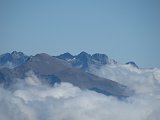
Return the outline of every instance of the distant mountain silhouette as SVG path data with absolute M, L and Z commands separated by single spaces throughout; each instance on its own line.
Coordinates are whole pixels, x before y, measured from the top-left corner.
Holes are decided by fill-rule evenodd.
M 92 55 L 89 54 L 85 52 L 81 52 L 80 54 L 76 55 L 75 56 L 67 52 L 67 53 L 62 54 L 58 56 L 53 56 L 59 59 L 65 60 L 66 61 L 72 65 L 72 66 L 80 69 L 84 71 L 88 71 L 92 65 L 93 66 L 99 68 L 104 65 L 117 64 L 117 62 L 115 60 L 111 59 L 106 55 L 104 54 L 96 53 Z M 7 53 L 0 55 L 0 68 L 13 68 L 25 63 L 31 56 L 28 56 L 21 52 L 14 51 L 11 53 Z M 132 61 L 128 62 L 125 64 L 129 64 L 137 68 L 139 68 L 138 65 L 134 64 L 136 63 Z

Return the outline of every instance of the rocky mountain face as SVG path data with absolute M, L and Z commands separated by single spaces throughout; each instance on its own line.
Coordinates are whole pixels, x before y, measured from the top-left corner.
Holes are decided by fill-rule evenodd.
M 5 67 L 9 68 L 13 68 L 18 66 L 26 62 L 26 61 L 29 57 L 23 53 L 21 52 L 14 51 L 11 53 L 7 53 L 0 55 L 0 68 L 4 68 Z
M 67 61 L 74 67 L 78 68 L 82 70 L 87 71 L 89 70 L 90 66 L 100 67 L 107 64 L 109 65 L 110 64 L 116 64 L 118 63 L 114 60 L 109 58 L 107 55 L 103 54 L 96 53 L 96 54 L 91 55 L 85 52 L 81 52 L 80 54 L 74 56 L 69 53 L 65 53 L 55 57 L 57 57 L 57 58 Z
M 90 64 L 94 64 L 99 65 L 108 64 L 110 63 L 107 56 L 99 54 L 90 55 L 84 52 L 83 52 L 76 56 L 76 57 L 71 55 L 68 53 L 56 57 L 48 56 L 50 55 L 44 53 L 35 55 L 36 56 L 27 57 L 24 61 L 26 62 L 20 62 L 22 63 L 17 65 L 19 66 L 13 68 L 13 69 L 4 68 L 0 69 L 0 82 L 4 84 L 7 88 L 10 84 L 14 84 L 16 78 L 25 78 L 26 73 L 29 71 L 33 71 L 37 76 L 43 80 L 45 80 L 42 82 L 47 82 L 51 85 L 52 85 L 56 82 L 60 83 L 61 82 L 68 82 L 82 89 L 88 89 L 105 94 L 106 95 L 112 95 L 120 98 L 130 96 L 131 92 L 128 87 L 108 79 L 105 79 L 86 72 L 80 69 L 86 69 Z M 83 66 L 78 70 L 77 67 L 79 65 Z M 111 62 L 115 62 L 116 63 L 115 61 L 111 61 Z
M 100 68 L 101 66 L 108 65 L 117 64 L 117 62 L 113 59 L 109 58 L 108 56 L 104 54 L 96 53 L 92 55 L 89 54 L 85 52 L 82 52 L 77 55 L 72 55 L 69 53 L 65 53 L 58 56 L 52 56 L 63 60 L 64 60 L 71 64 L 72 66 L 80 69 L 84 71 L 88 71 L 91 66 L 93 66 L 97 68 Z M 21 52 L 14 51 L 11 53 L 7 53 L 0 55 L 0 68 L 13 68 L 25 63 L 31 56 L 28 56 Z M 129 62 L 128 62 L 125 64 L 131 65 L 137 68 L 139 68 L 138 67 L 135 62 L 131 61 Z
M 136 63 L 132 61 L 128 62 L 125 64 L 130 65 L 136 68 L 139 68 L 137 64 L 136 66 Z

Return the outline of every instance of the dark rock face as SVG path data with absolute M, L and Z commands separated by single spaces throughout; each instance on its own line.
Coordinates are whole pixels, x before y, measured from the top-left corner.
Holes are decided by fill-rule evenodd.
M 82 52 L 76 56 L 75 59 L 76 60 L 73 60 L 71 64 L 75 67 L 80 68 L 83 70 L 87 69 L 88 68 L 91 61 L 91 55 L 85 52 Z
M 98 53 L 91 55 L 85 52 L 81 52 L 81 53 L 75 56 L 70 57 L 70 59 L 67 58 L 69 57 L 65 55 L 67 54 L 63 54 L 59 56 L 56 57 L 64 60 L 67 60 L 72 66 L 80 69 L 86 71 L 88 71 L 89 67 L 93 65 L 96 67 L 99 67 L 103 65 L 110 64 L 116 64 L 117 62 L 115 60 L 108 58 L 108 56 L 104 54 L 100 54 Z
M 101 64 L 105 65 L 106 64 L 110 64 L 108 60 L 109 59 L 107 55 L 103 54 L 95 53 L 97 54 L 93 54 L 92 56 L 92 60 L 93 59 L 100 62 Z
M 60 84 L 61 82 L 61 81 L 57 76 L 53 75 L 41 75 L 40 78 L 40 80 L 41 78 L 43 83 L 47 83 L 51 86 L 52 86 L 56 83 Z
M 21 52 L 19 52 L 13 51 L 12 53 L 8 53 L 0 55 L 0 68 L 4 68 L 5 67 L 9 68 L 13 68 L 18 66 L 26 62 L 26 61 L 29 57 L 25 55 Z
M 67 52 L 67 53 L 62 54 L 56 57 L 63 60 L 69 60 L 74 58 L 74 56 Z
M 13 69 L 1 69 L 0 72 L 0 81 L 1 83 L 5 83 L 7 84 L 6 86 L 12 83 L 15 77 L 16 78 L 23 78 L 25 77 L 25 73 L 29 71 L 33 71 L 38 77 L 46 78 L 46 81 L 48 81 L 48 83 L 52 85 L 56 82 L 60 83 L 61 82 L 68 82 L 83 89 L 89 89 L 94 90 L 99 92 L 103 91 L 102 93 L 107 95 L 111 95 L 121 97 L 126 97 L 130 95 L 130 90 L 125 86 L 111 80 L 98 77 L 94 75 L 87 73 L 76 68 L 71 65 L 66 61 L 59 59 L 55 57 L 52 57 L 44 53 L 40 54 L 38 54 L 29 58 L 25 63 L 20 65 L 21 66 L 16 67 Z M 90 55 L 81 54 L 80 57 L 81 58 L 86 59 L 86 61 L 88 61 L 88 57 L 90 57 Z
M 133 66 L 134 67 L 139 68 L 137 64 L 136 66 L 136 63 L 132 61 L 128 62 L 125 64 L 129 64 Z

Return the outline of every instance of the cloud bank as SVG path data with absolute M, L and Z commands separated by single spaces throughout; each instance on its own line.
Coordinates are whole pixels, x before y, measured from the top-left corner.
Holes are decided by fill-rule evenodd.
M 126 85 L 135 90 L 137 94 L 159 94 L 160 92 L 160 69 L 156 68 L 152 69 L 139 69 L 131 65 L 126 65 L 116 64 L 112 64 L 114 65 L 109 65 L 103 66 L 99 69 L 94 68 L 96 67 L 91 67 L 90 72 L 98 76 L 110 79 L 120 83 Z
M 11 89 L 4 89 L 1 85 L 0 90 L 0 119 L 3 120 L 159 120 L 160 116 L 159 112 L 160 110 L 160 98 L 159 93 L 156 93 L 157 88 L 151 84 L 152 90 L 149 86 L 149 93 L 152 92 L 153 94 L 152 95 L 142 94 L 136 94 L 124 100 L 120 100 L 116 98 L 111 96 L 107 96 L 88 90 L 82 90 L 77 87 L 72 85 L 73 84 L 65 83 L 57 84 L 52 87 L 46 84 L 42 84 L 40 79 L 39 79 L 32 73 L 28 73 L 28 76 L 24 79 L 18 79 L 16 84 L 13 85 Z M 159 77 L 159 72 L 154 74 Z M 145 86 L 148 87 L 148 81 Z M 139 89 L 137 86 L 137 92 Z M 145 92 L 148 90 L 144 90 Z M 126 84 L 129 85 L 129 83 Z M 136 77 L 135 80 L 136 82 Z

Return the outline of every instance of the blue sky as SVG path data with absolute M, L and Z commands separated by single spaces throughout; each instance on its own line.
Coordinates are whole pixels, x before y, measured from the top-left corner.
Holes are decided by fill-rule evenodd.
M 21 51 L 29 55 L 43 52 L 47 53 L 51 55 L 57 55 L 61 53 L 68 52 L 73 54 L 77 54 L 82 51 L 85 51 L 92 54 L 97 52 L 104 53 L 122 63 L 129 61 L 134 61 L 141 67 L 160 67 L 160 6 L 160 0 L 0 0 L 0 54 L 7 52 L 10 52 L 14 50 Z

